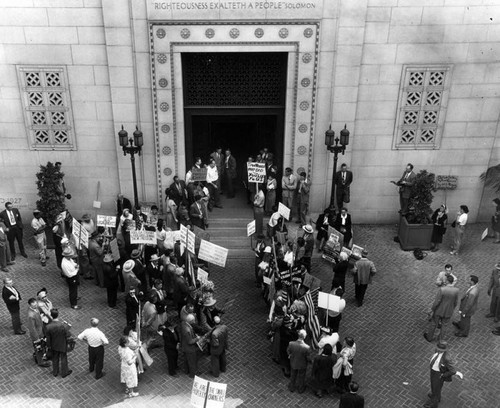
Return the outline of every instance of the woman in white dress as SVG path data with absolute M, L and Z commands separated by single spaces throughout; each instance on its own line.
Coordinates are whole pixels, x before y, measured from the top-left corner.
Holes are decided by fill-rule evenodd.
M 138 384 L 138 377 L 136 365 L 136 354 L 128 347 L 129 339 L 127 336 L 122 336 L 120 339 L 118 351 L 121 360 L 120 381 L 126 385 L 126 389 L 125 392 L 128 397 L 135 397 L 139 395 L 139 393 L 134 391 Z

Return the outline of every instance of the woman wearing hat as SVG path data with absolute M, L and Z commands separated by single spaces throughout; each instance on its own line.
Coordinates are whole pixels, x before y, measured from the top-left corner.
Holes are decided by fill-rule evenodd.
M 439 246 L 442 242 L 443 237 L 446 231 L 447 215 L 447 209 L 445 204 L 441 204 L 439 208 L 435 210 L 431 218 L 433 223 L 433 229 L 431 239 L 431 251 L 435 252 L 439 250 Z
M 68 285 L 69 291 L 69 299 L 71 308 L 76 309 L 80 309 L 81 307 L 77 305 L 78 293 L 78 276 L 79 266 L 74 260 L 77 256 L 71 247 L 66 247 L 62 253 L 63 259 L 61 265 L 62 272 L 66 279 Z

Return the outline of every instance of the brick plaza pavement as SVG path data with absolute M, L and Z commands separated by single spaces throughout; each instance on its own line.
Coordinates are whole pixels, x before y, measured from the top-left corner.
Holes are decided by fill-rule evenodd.
M 488 312 L 489 298 L 486 294 L 486 286 L 494 264 L 500 260 L 500 246 L 489 240 L 481 243 L 478 238 L 485 225 L 471 225 L 468 230 L 464 250 L 459 256 L 451 256 L 445 248 L 417 262 L 411 252 L 403 252 L 393 240 L 395 226 L 355 226 L 355 243 L 367 248 L 379 272 L 368 289 L 363 308 L 355 307 L 353 281 L 347 280 L 347 305 L 340 328 L 341 338 L 349 334 L 355 338 L 358 350 L 354 366 L 354 379 L 360 383 L 360 393 L 366 397 L 367 407 L 378 408 L 422 407 L 429 391 L 429 360 L 435 347 L 423 339 L 422 334 L 426 326 L 426 317 L 436 293 L 435 278 L 446 262 L 453 263 L 460 290 L 466 289 L 468 275 L 473 273 L 479 276 L 481 289 L 478 311 L 472 320 L 471 335 L 467 338 L 448 337 L 450 353 L 465 376 L 463 380 L 457 378 L 444 386 L 441 408 L 492 408 L 500 406 L 500 338 L 491 334 L 494 323 L 483 316 Z M 59 276 L 53 254 L 46 268 L 39 267 L 33 247 L 28 252 L 29 259 L 20 258 L 10 274 L 22 295 L 23 322 L 27 311 L 26 301 L 43 286 L 47 287 L 54 306 L 60 309 L 61 317 L 71 323 L 75 334 L 86 328 L 91 317 L 96 316 L 101 320 L 100 326 L 110 340 L 105 356 L 105 377 L 97 382 L 87 369 L 87 347 L 81 342 L 69 356 L 69 364 L 74 373 L 65 379 L 52 377 L 50 369 L 39 368 L 34 364 L 28 335 L 14 336 L 11 329 L 10 317 L 4 305 L 0 306 L 0 342 L 2 361 L 0 368 L 0 407 L 125 407 L 188 407 L 192 381 L 183 374 L 173 379 L 166 374 L 166 360 L 162 349 L 154 349 L 151 354 L 155 361 L 139 382 L 140 398 L 125 400 L 119 378 L 118 339 L 125 323 L 123 294 L 119 294 L 118 310 L 107 308 L 105 289 L 99 288 L 89 281 L 83 281 L 80 290 L 82 310 L 76 311 L 69 308 L 66 284 Z M 230 349 L 228 357 L 228 371 L 217 380 L 228 384 L 226 407 L 337 407 L 339 399 L 334 395 L 318 399 L 308 390 L 304 394 L 290 393 L 280 369 L 271 359 L 271 347 L 265 336 L 267 308 L 253 284 L 253 259 L 229 259 L 225 269 L 212 268 L 218 301 L 235 296 L 238 304 L 223 318 L 230 328 Z M 329 264 L 317 257 L 313 262 L 313 272 L 329 287 L 331 277 Z M 208 373 L 208 360 L 201 362 L 201 376 L 209 380 L 214 380 Z

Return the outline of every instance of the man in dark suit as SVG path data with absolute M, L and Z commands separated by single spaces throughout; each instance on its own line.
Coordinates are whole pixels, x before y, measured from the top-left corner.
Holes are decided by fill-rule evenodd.
M 181 322 L 181 349 L 184 354 L 185 371 L 191 379 L 196 375 L 198 367 L 198 359 L 199 349 L 196 343 L 200 340 L 200 337 L 196 335 L 193 328 L 193 324 L 195 323 L 195 317 L 192 313 L 186 316 L 186 320 Z
M 175 203 L 176 203 L 177 207 L 179 207 L 181 202 L 188 199 L 186 191 L 186 185 L 185 181 L 178 179 L 180 178 L 176 175 L 173 180 L 174 180 L 172 184 L 170 185 L 169 189 L 166 190 L 166 196 L 168 190 L 170 194 L 170 196 Z
M 132 205 L 129 199 L 125 198 L 120 192 L 117 196 L 116 205 L 116 227 L 117 227 L 120 221 L 120 217 L 122 216 L 124 208 L 125 209 L 129 209 L 129 211 L 132 211 Z
M 434 408 L 438 407 L 441 397 L 441 392 L 444 382 L 451 382 L 453 374 L 462 377 L 461 373 L 457 372 L 453 365 L 452 361 L 447 354 L 447 343 L 443 341 L 438 343 L 430 362 L 430 375 L 431 391 L 428 395 L 429 401 L 423 406 L 427 408 Z
M 343 202 L 348 203 L 350 202 L 350 186 L 353 180 L 353 173 L 347 169 L 347 166 L 344 162 L 341 166 L 341 170 L 337 172 L 335 176 L 336 190 L 337 205 L 339 212 L 343 206 Z
M 57 309 L 52 309 L 51 312 L 52 321 L 46 326 L 46 331 L 47 347 L 51 356 L 53 368 L 53 375 L 56 377 L 59 373 L 59 361 L 61 361 L 61 372 L 62 378 L 64 378 L 72 373 L 72 370 L 68 370 L 67 351 L 67 344 L 68 340 L 71 336 L 68 326 L 64 323 L 59 321 L 59 313 Z
M 357 382 L 353 381 L 349 383 L 349 393 L 342 394 L 340 399 L 339 408 L 364 408 L 364 397 L 356 393 L 358 392 L 359 386 Z
M 231 151 L 227 148 L 226 150 L 223 173 L 226 181 L 227 194 L 227 198 L 234 198 L 235 195 L 233 185 L 233 179 L 235 179 L 237 175 L 236 170 L 236 166 L 237 166 L 235 158 L 231 155 Z
M 334 228 L 343 234 L 344 236 L 343 246 L 349 248 L 351 247 L 350 242 L 352 238 L 352 223 L 350 214 L 348 214 L 347 209 L 348 208 L 342 207 L 340 213 L 337 214 L 334 225 Z
M 176 325 L 175 329 L 170 322 L 166 321 L 163 326 L 159 326 L 159 332 L 161 332 L 164 342 L 164 349 L 167 359 L 168 368 L 168 372 L 170 376 L 176 376 L 176 372 L 178 367 L 178 352 L 177 348 L 179 341 L 180 336 L 178 332 L 178 328 Z
M 201 198 L 204 198 L 200 195 L 195 195 L 195 201 L 190 207 L 190 212 L 189 212 L 192 224 L 202 229 L 205 229 L 207 225 L 207 217 L 205 208 Z
M 7 277 L 3 279 L 4 285 L 2 292 L 2 297 L 11 316 L 12 324 L 15 334 L 22 335 L 26 333 L 22 327 L 22 323 L 20 317 L 20 310 L 19 301 L 22 299 L 20 294 L 13 285 L 13 280 Z
M 43 359 L 43 348 L 40 340 L 44 338 L 42 318 L 38 309 L 38 304 L 36 298 L 30 298 L 28 301 L 29 308 L 28 309 L 28 315 L 27 324 L 30 337 L 34 347 L 34 352 L 33 354 L 37 364 L 42 367 L 47 367 L 51 365 Z
M 220 372 L 226 372 L 226 366 L 227 362 L 226 357 L 226 349 L 228 349 L 228 329 L 226 325 L 222 324 L 219 316 L 215 316 L 214 319 L 215 326 L 213 331 L 210 337 L 210 345 L 211 367 L 211 374 L 215 377 L 219 377 Z
M 136 290 L 134 286 L 130 286 L 129 292 L 126 296 L 125 300 L 126 308 L 126 318 L 128 326 L 135 327 L 140 304 L 138 299 L 136 295 Z
M 400 180 L 394 184 L 399 185 L 400 203 L 400 213 L 404 216 L 408 211 L 408 204 L 411 192 L 411 188 L 415 181 L 416 175 L 413 171 L 413 165 L 410 163 L 408 163 L 404 172 Z
M 470 275 L 470 287 L 463 296 L 461 300 L 459 308 L 460 320 L 459 322 L 453 322 L 453 325 L 459 329 L 455 334 L 455 336 L 460 337 L 467 337 L 469 333 L 470 329 L 470 322 L 472 315 L 476 312 L 477 308 L 478 298 L 479 292 L 478 281 L 478 277 L 474 275 Z
M 459 289 L 452 286 L 454 280 L 452 276 L 447 275 L 448 284 L 439 288 L 434 302 L 431 309 L 432 316 L 429 324 L 427 333 L 424 333 L 424 338 L 430 343 L 433 339 L 435 330 L 440 323 L 441 329 L 439 336 L 439 342 L 443 339 L 445 331 L 450 321 L 450 319 L 453 314 L 454 310 L 458 303 Z
M 305 378 L 310 350 L 310 346 L 305 343 L 305 339 L 307 335 L 304 329 L 298 331 L 298 340 L 290 342 L 287 349 L 287 353 L 289 357 L 291 370 L 290 382 L 288 386 L 289 390 L 293 392 L 297 389 L 299 393 L 303 393 L 305 390 Z
M 14 261 L 16 256 L 15 245 L 15 240 L 17 240 L 20 252 L 23 257 L 27 258 L 23 242 L 23 224 L 21 216 L 18 209 L 13 207 L 12 202 L 5 202 L 5 210 L 0 213 L 0 218 L 2 218 L 4 223 L 8 229 L 7 238 L 8 236 L 9 245 L 11 253 L 11 260 Z

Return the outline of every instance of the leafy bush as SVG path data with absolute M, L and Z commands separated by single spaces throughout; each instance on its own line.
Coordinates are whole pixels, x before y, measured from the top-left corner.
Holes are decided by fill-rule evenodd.
M 46 222 L 50 226 L 54 225 L 57 217 L 60 213 L 66 209 L 65 202 L 65 196 L 63 192 L 61 192 L 61 186 L 64 175 L 52 162 L 48 162 L 46 166 L 40 165 L 40 171 L 36 175 L 37 179 L 36 183 L 38 190 L 38 195 L 40 198 L 36 203 L 37 208 L 41 213 L 42 217 Z
M 436 190 L 435 183 L 435 174 L 427 172 L 426 170 L 421 170 L 416 176 L 416 178 L 411 190 L 409 201 L 409 212 L 406 217 L 410 224 L 427 224 L 431 222 L 430 218 L 433 211 L 431 207 L 433 199 L 433 194 Z

